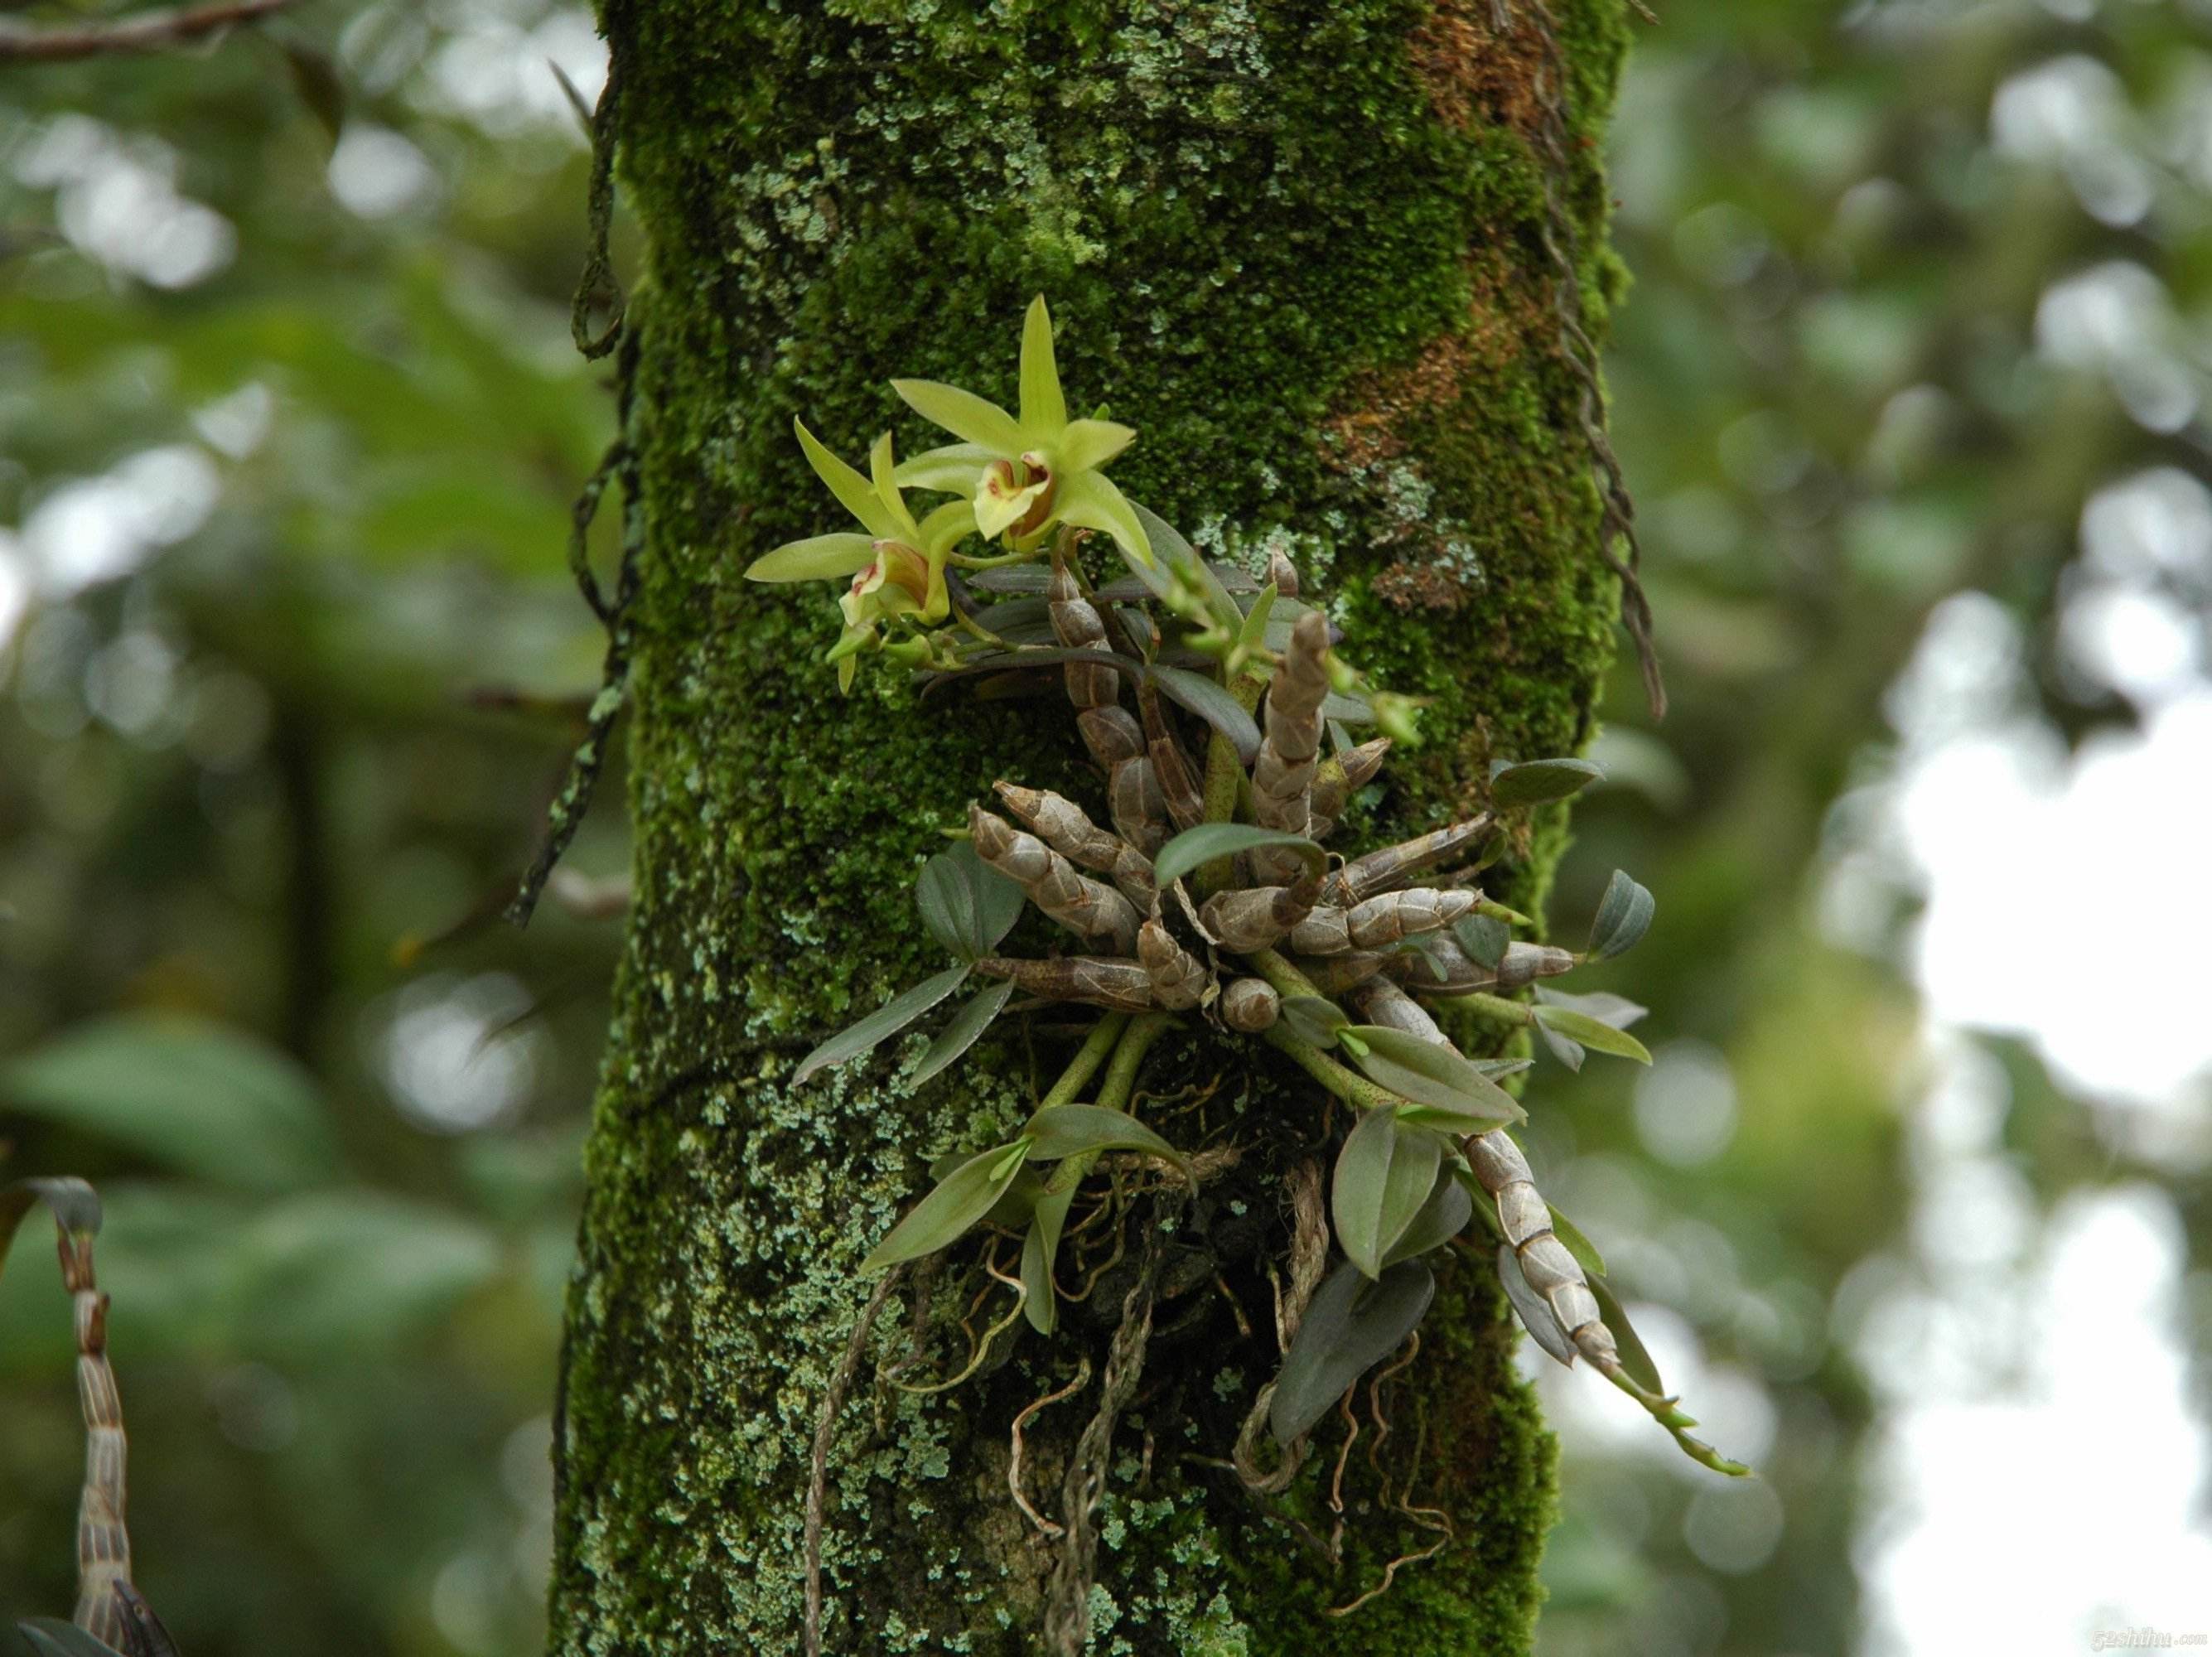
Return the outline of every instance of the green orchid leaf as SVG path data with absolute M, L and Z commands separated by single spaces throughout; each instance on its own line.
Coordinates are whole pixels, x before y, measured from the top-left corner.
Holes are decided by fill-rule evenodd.
M 956 990 L 967 978 L 971 969 L 964 963 L 935 975 L 896 997 L 881 1009 L 822 1043 L 805 1058 L 792 1078 L 793 1086 L 803 1083 L 823 1068 L 848 1061 L 871 1050 L 922 1016 Z
M 1270 1428 L 1278 1442 L 1286 1447 L 1311 1429 L 1360 1376 L 1397 1350 L 1425 1316 L 1435 1295 L 1435 1277 L 1426 1264 L 1409 1259 L 1389 1268 L 1380 1279 L 1371 1282 L 1350 1261 L 1339 1265 L 1315 1294 L 1277 1376 L 1270 1405 Z
M 971 845 L 963 841 L 927 859 L 916 886 L 916 898 L 926 927 L 939 944 L 963 961 L 972 961 L 992 951 L 1018 922 L 1026 901 L 1019 887 L 984 864 Z
M 1620 1302 L 1602 1278 L 1591 1279 L 1589 1285 L 1598 1304 L 1601 1318 L 1620 1350 L 1622 1368 L 1636 1383 L 1655 1396 L 1664 1394 L 1665 1387 L 1654 1361 L 1631 1323 Z
M 1053 457 L 1061 476 L 1097 470 L 1115 458 L 1135 439 L 1133 428 L 1107 421 L 1084 419 L 1070 422 L 1054 443 Z
M 1156 561 L 1148 536 L 1133 507 L 1117 486 L 1101 473 L 1094 470 L 1063 474 L 1057 481 L 1053 498 L 1053 515 L 1061 522 L 1110 534 L 1132 566 L 1152 566 Z
M 1402 1236 L 1425 1203 L 1434 1184 L 1443 1147 L 1443 1137 L 1430 1129 L 1402 1124 L 1388 1109 L 1367 1111 L 1347 1138 L 1336 1162 L 1332 1183 L 1331 1211 L 1338 1241 L 1350 1259 L 1370 1277 L 1379 1277 L 1389 1251 Z
M 1056 442 L 1069 422 L 1056 366 L 1052 326 L 1045 299 L 1040 294 L 1033 300 L 1025 314 L 1019 361 L 1019 427 L 1030 446 L 1039 447 Z
M 1049 1337 L 1056 1331 L 1058 1296 L 1054 1284 L 1053 1270 L 1058 1228 L 1048 1237 L 1042 1215 L 1033 1215 L 1024 1235 L 1019 1275 L 1025 1292 L 1023 1308 L 1025 1318 L 1038 1332 Z
M 1208 822 L 1183 831 L 1168 841 L 1153 861 L 1154 882 L 1162 889 L 1212 861 L 1252 850 L 1275 847 L 1297 850 L 1311 868 L 1320 868 L 1326 859 L 1322 848 L 1303 835 L 1237 823 Z
M 1470 959 L 1485 968 L 1494 971 L 1502 962 L 1511 938 L 1509 926 L 1496 918 L 1478 913 L 1463 916 L 1451 929 L 1452 936 Z
M 38 1657 L 122 1657 L 114 1648 L 71 1624 L 51 1618 L 35 1618 L 19 1621 L 16 1627 Z
M 1540 983 L 1534 986 L 1534 998 L 1540 1004 L 1563 1006 L 1582 1013 L 1616 1029 L 1626 1029 L 1648 1015 L 1649 1009 L 1622 996 L 1607 992 L 1577 994 L 1562 992 Z
M 1301 995 L 1283 998 L 1279 1017 L 1291 1034 L 1316 1047 L 1326 1049 L 1335 1045 L 1337 1032 L 1349 1026 L 1352 1021 L 1333 1002 L 1322 997 Z
M 1589 952 L 1594 959 L 1608 959 L 1626 952 L 1641 940 L 1651 924 L 1656 905 L 1651 893 L 1624 871 L 1615 870 L 1593 922 Z
M 78 1178 L 64 1176 L 21 1180 L 0 1187 L 0 1266 L 3 1267 L 15 1232 L 27 1214 L 40 1202 L 45 1202 L 62 1229 L 74 1235 L 96 1236 L 102 1222 L 101 1205 L 91 1185 Z
M 920 415 L 966 442 L 978 446 L 992 458 L 1017 460 L 1027 447 L 1018 422 L 1005 410 L 979 396 L 941 382 L 915 379 L 895 379 L 890 383 L 896 393 Z
M 1230 578 L 1211 561 L 1201 560 L 1185 537 L 1159 516 L 1140 504 L 1131 504 L 1146 532 L 1156 559 L 1173 572 L 1181 584 L 1201 598 L 1209 622 L 1231 636 L 1242 623 L 1242 610 L 1235 602 Z M 1245 591 L 1256 591 L 1256 584 L 1243 575 L 1237 582 Z
M 1479 1131 L 1526 1119 L 1523 1108 L 1474 1065 L 1451 1048 L 1393 1028 L 1357 1024 L 1345 1031 L 1368 1049 L 1358 1061 L 1360 1068 L 1378 1084 L 1416 1105 L 1448 1114 L 1458 1120 L 1461 1132 Z
M 901 527 L 878 495 L 871 481 L 827 449 L 796 417 L 793 423 L 803 450 L 814 470 L 854 519 L 860 522 L 874 539 L 902 539 Z
M 865 1273 L 936 1252 L 959 1239 L 988 1215 L 1021 1170 L 1025 1145 L 1018 1140 L 1011 1145 L 996 1147 L 963 1161 L 902 1218 L 863 1262 L 861 1269 Z
M 1188 670 L 1155 664 L 1148 671 L 1164 695 L 1208 724 L 1232 744 L 1241 762 L 1249 767 L 1257 755 L 1260 738 L 1258 728 L 1250 713 L 1214 678 Z
M 1550 803 L 1568 798 L 1604 777 L 1601 768 L 1589 761 L 1575 758 L 1553 758 L 1504 765 L 1494 769 L 1491 780 L 1492 804 L 1501 810 Z
M 1571 1071 L 1579 1073 L 1588 1055 L 1582 1046 L 1565 1035 L 1545 1025 L 1540 1024 L 1536 1026 L 1537 1035 L 1549 1052 Z
M 823 535 L 784 543 L 754 561 L 744 573 L 746 580 L 766 583 L 785 583 L 839 579 L 854 575 L 874 560 L 874 543 L 868 536 L 850 531 Z
M 893 477 L 900 487 L 971 495 L 994 455 L 978 444 L 957 444 L 931 449 L 897 464 Z
M 1017 987 L 1010 980 L 994 984 L 963 1005 L 921 1056 L 908 1083 L 916 1089 L 929 1082 L 963 1055 L 1000 1014 Z
M 1474 1205 L 1471 1194 L 1455 1176 L 1455 1169 L 1442 1168 L 1425 1202 L 1384 1258 L 1385 1268 L 1443 1246 L 1464 1230 L 1473 1217 Z
M 1547 1205 L 1554 1233 L 1589 1276 L 1594 1278 L 1605 1277 L 1607 1270 L 1603 1257 L 1583 1233 L 1554 1206 Z
M 1109 1150 L 1138 1151 L 1158 1156 L 1182 1168 L 1188 1166 L 1183 1157 L 1168 1141 L 1133 1117 L 1119 1110 L 1091 1104 L 1073 1103 L 1046 1108 L 1036 1113 L 1022 1130 L 1030 1144 L 1028 1155 L 1031 1161 L 1056 1161 Z
M 1271 583 L 1257 597 L 1245 617 L 1237 639 L 1236 649 L 1247 658 L 1262 648 L 1273 648 L 1279 651 L 1288 646 L 1287 631 L 1291 618 L 1286 618 L 1285 630 L 1281 644 L 1275 644 L 1269 637 L 1269 619 L 1276 607 L 1279 594 Z
M 1497 1272 L 1508 1298 L 1533 1338 L 1543 1350 L 1564 1365 L 1572 1366 L 1577 1350 L 1548 1301 L 1528 1284 L 1513 1247 L 1501 1241 L 1495 1258 Z
M 1636 1038 L 1572 1007 L 1540 1001 L 1532 1010 L 1540 1029 L 1557 1034 L 1580 1045 L 1606 1053 L 1628 1058 L 1648 1065 L 1652 1062 L 1650 1053 Z

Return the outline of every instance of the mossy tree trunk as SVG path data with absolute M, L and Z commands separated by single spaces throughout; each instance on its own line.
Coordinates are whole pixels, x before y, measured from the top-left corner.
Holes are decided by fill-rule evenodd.
M 843 702 L 817 659 L 835 634 L 828 589 L 765 589 L 738 579 L 752 556 L 833 519 L 790 437 L 794 412 L 848 456 L 890 425 L 910 453 L 929 438 L 885 387 L 891 373 L 943 377 L 1011 402 L 1019 314 L 1033 293 L 1049 297 L 1072 404 L 1109 404 L 1141 436 L 1115 476 L 1204 548 L 1248 557 L 1279 546 L 1336 604 L 1352 657 L 1386 686 L 1435 698 L 1422 750 L 1397 758 L 1346 841 L 1436 826 L 1468 801 L 1490 756 L 1571 752 L 1587 738 L 1616 610 L 1545 245 L 1545 31 L 1563 63 L 1571 177 L 1551 181 L 1591 256 L 1581 284 L 1593 310 L 1613 290 L 1593 134 L 1608 104 L 1625 35 L 1618 0 L 1512 1 L 1510 27 L 1493 37 L 1488 0 L 848 1 L 830 8 L 733 0 L 609 0 L 622 188 L 650 238 L 651 269 L 628 314 L 646 537 L 635 627 L 630 765 L 637 895 L 597 1118 L 564 1368 L 552 1645 L 560 1654 L 795 1652 L 804 1621 L 803 1512 L 817 1408 L 870 1288 L 854 1270 L 946 1149 L 990 1143 L 1025 1111 L 1054 1036 L 994 1038 L 918 1097 L 896 1085 L 893 1052 L 794 1089 L 793 1063 L 820 1038 L 942 964 L 917 927 L 909 887 L 920 863 L 1000 775 L 1099 800 L 1064 707 L 914 696 L 878 668 Z M 1486 1654 L 1527 1648 L 1553 1496 L 1551 1442 L 1510 1364 L 1515 1335 L 1482 1270 L 1448 1272 L 1415 1363 L 1391 1383 L 1389 1474 L 1401 1502 L 1446 1512 L 1456 1540 L 1350 1618 L 1328 1617 L 1435 1536 L 1386 1504 L 1364 1448 L 1347 1463 L 1342 1563 L 1322 1558 L 1338 1425 L 1282 1502 L 1259 1504 L 1218 1463 L 1274 1357 L 1263 1284 L 1240 1314 L 1208 1281 L 1163 1308 L 1146 1383 L 1122 1419 L 1091 1605 L 1100 1652 Z M 860 1380 L 840 1423 L 828 1480 L 827 1650 L 1032 1652 L 1054 1556 L 1007 1496 L 1009 1422 L 1103 1346 L 1114 1295 L 961 1387 L 927 1398 Z M 1320 1108 L 1293 1074 L 1192 1036 L 1154 1051 L 1145 1087 L 1212 1089 L 1185 1124 L 1255 1144 L 1316 1131 Z M 1178 1242 L 1243 1292 L 1227 1232 L 1280 1249 L 1279 1163 L 1255 1152 L 1234 1193 Z M 1045 1410 L 1027 1432 L 1031 1490 L 1052 1489 L 1087 1405 Z M 1565 835 L 1547 818 L 1499 894 L 1534 911 Z M 877 1363 L 905 1350 L 913 1296 L 896 1296 L 877 1334 Z M 958 1362 L 957 1308 L 921 1370 Z

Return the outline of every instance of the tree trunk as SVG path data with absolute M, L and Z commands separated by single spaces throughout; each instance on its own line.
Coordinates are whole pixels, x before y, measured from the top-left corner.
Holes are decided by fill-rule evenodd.
M 636 899 L 596 1121 L 564 1365 L 552 1647 L 560 1654 L 796 1652 L 805 1617 L 804 1515 L 817 1411 L 872 1286 L 856 1264 L 923 1188 L 933 1155 L 994 1142 L 1033 1102 L 1032 1059 L 1015 1020 L 918 1096 L 891 1080 L 899 1047 L 793 1089 L 794 1062 L 818 1040 L 944 964 L 916 923 L 910 885 L 920 863 L 1002 775 L 1101 803 L 1065 707 L 947 694 L 920 702 L 878 663 L 844 701 L 819 659 L 836 631 L 825 587 L 765 589 L 738 579 L 761 550 L 832 522 L 790 433 L 794 413 L 848 456 L 890 425 L 910 453 L 927 436 L 884 385 L 892 373 L 947 379 L 1010 403 L 1022 308 L 1046 294 L 1075 411 L 1103 401 L 1141 434 L 1115 477 L 1205 549 L 1249 557 L 1279 547 L 1337 606 L 1350 657 L 1384 686 L 1433 698 L 1419 750 L 1398 755 L 1346 844 L 1437 826 L 1468 804 L 1490 758 L 1573 752 L 1588 737 L 1616 608 L 1546 234 L 1548 197 L 1573 219 L 1590 312 L 1613 292 L 1595 143 L 1626 36 L 1615 0 L 1511 1 L 1512 24 L 1493 38 L 1489 0 L 1082 0 L 1048 7 L 916 0 L 777 6 L 750 0 L 608 0 L 621 184 L 651 243 L 626 344 L 644 531 L 630 678 Z M 1223 1466 L 1254 1393 L 1277 1363 L 1264 1278 L 1235 1307 L 1208 1281 L 1162 1308 L 1146 1372 L 1120 1423 L 1090 1606 L 1098 1652 L 1497 1654 L 1528 1648 L 1553 1495 L 1553 1445 L 1510 1363 L 1514 1334 L 1488 1274 L 1472 1259 L 1448 1272 L 1413 1365 L 1389 1384 L 1385 1454 L 1360 1389 L 1364 1438 L 1344 1462 L 1341 1562 L 1328 1559 L 1340 1423 L 1285 1497 L 1256 1501 Z M 1012 1505 L 1006 1477 L 1013 1416 L 1105 1352 L 1118 1277 L 1048 1342 L 1031 1332 L 963 1386 L 924 1397 L 873 1378 L 907 1350 L 915 1295 L 892 1297 L 843 1412 L 828 1467 L 823 1648 L 833 1653 L 1036 1651 L 1059 1552 Z M 1182 1121 L 1253 1144 L 1279 1123 L 1310 1142 L 1322 1118 L 1293 1071 L 1192 1036 L 1154 1050 L 1145 1088 L 1212 1089 Z M 1024 1483 L 1047 1515 L 1097 1382 L 1027 1423 Z M 1552 812 L 1494 889 L 1535 913 L 1565 831 Z M 1280 1251 L 1279 1164 L 1255 1153 L 1232 1204 Z M 1448 1514 L 1453 1542 L 1349 1617 L 1329 1617 L 1437 1538 L 1409 1508 Z M 1565 66 L 1565 179 L 1540 161 L 1552 49 Z M 938 1335 L 907 1383 L 957 1368 L 963 1338 L 941 1297 Z

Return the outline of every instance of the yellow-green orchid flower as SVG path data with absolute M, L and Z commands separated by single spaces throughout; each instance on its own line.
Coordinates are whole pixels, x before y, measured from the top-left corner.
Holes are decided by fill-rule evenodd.
M 896 470 L 900 484 L 965 494 L 973 502 L 975 526 L 988 538 L 1009 531 L 1024 542 L 1058 522 L 1110 534 L 1129 557 L 1149 567 L 1153 561 L 1149 538 L 1126 496 L 1098 470 L 1129 444 L 1135 434 L 1127 426 L 1096 419 L 1069 420 L 1056 368 L 1050 319 L 1044 299 L 1039 295 L 1027 311 L 1021 349 L 1019 418 L 973 393 L 937 381 L 895 379 L 892 387 L 918 413 L 964 440 L 916 456 Z
M 850 586 L 840 601 L 846 628 L 826 659 L 838 664 L 841 689 L 850 689 L 859 651 L 876 642 L 878 624 L 894 616 L 910 616 L 925 625 L 942 620 L 951 609 L 944 571 L 951 549 L 975 528 L 971 502 L 949 501 L 917 523 L 901 497 L 889 433 L 880 437 L 871 452 L 871 477 L 866 477 L 830 452 L 796 419 L 793 427 L 811 465 L 867 533 L 835 533 L 787 543 L 758 559 L 744 572 L 748 580 L 777 583 L 850 578 Z

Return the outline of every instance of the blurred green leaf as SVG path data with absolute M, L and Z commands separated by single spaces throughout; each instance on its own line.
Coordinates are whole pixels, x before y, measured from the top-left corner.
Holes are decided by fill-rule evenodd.
M 1349 1260 L 1339 1266 L 1316 1291 L 1277 1377 L 1270 1407 L 1270 1428 L 1278 1442 L 1286 1445 L 1311 1429 L 1358 1377 L 1394 1352 L 1424 1318 L 1435 1293 L 1435 1278 L 1427 1265 L 1411 1259 L 1392 1266 L 1372 1283 Z

